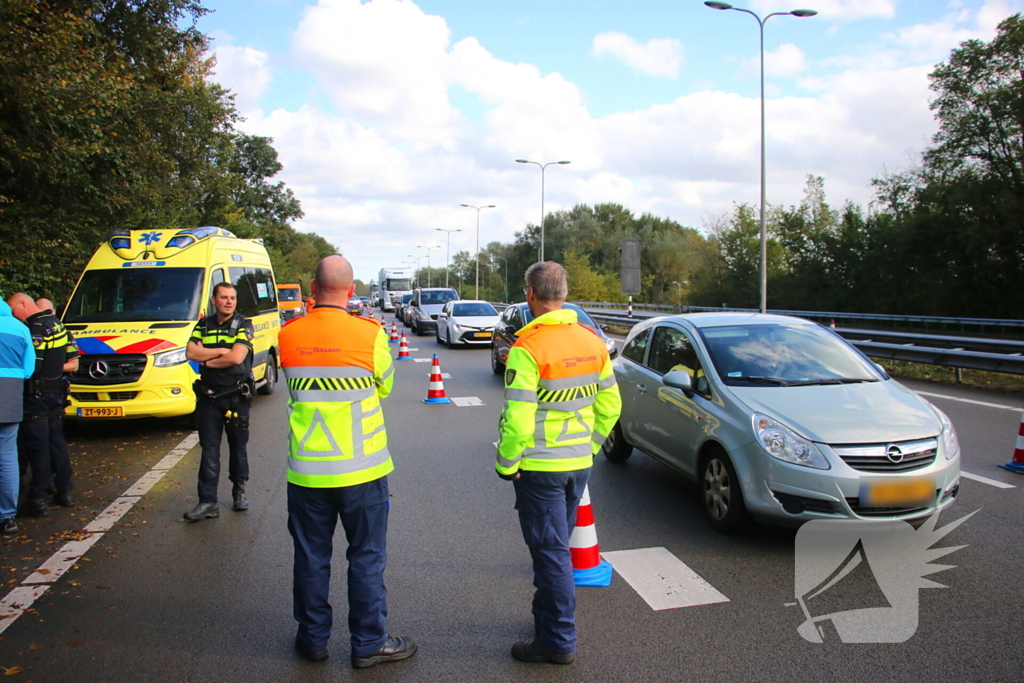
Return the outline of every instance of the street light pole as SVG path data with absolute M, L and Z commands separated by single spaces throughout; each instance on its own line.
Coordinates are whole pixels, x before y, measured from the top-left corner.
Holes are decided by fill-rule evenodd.
M 445 287 L 449 287 L 450 259 L 450 236 L 451 232 L 457 232 L 462 230 L 460 229 L 445 229 L 437 228 L 436 231 L 442 231 L 447 233 L 446 267 L 446 276 Z
M 704 5 L 717 10 L 733 10 L 749 14 L 757 20 L 760 28 L 760 105 L 761 127 L 760 161 L 761 171 L 760 206 L 760 313 L 766 313 L 767 295 L 767 258 L 766 235 L 766 164 L 765 141 L 765 96 L 764 73 L 764 23 L 773 16 L 790 15 L 800 17 L 809 17 L 817 14 L 817 10 L 805 9 L 799 9 L 786 12 L 774 12 L 767 15 L 762 19 L 759 15 L 750 10 L 736 7 L 724 2 L 706 1 Z
M 475 299 L 479 299 L 479 267 L 480 263 L 479 256 L 480 252 L 479 241 L 479 235 L 480 213 L 481 209 L 490 208 L 496 208 L 496 205 L 488 205 L 478 206 L 465 204 L 463 203 L 461 207 L 476 209 L 477 214 L 476 229 L 476 272 Z
M 495 255 L 495 258 L 499 258 L 505 263 L 503 268 L 504 272 L 505 288 L 505 301 L 507 304 L 509 299 L 508 280 L 508 263 L 506 258 L 499 256 Z
M 427 250 L 426 258 L 427 258 L 428 279 L 427 286 L 429 289 L 431 286 L 431 282 L 430 277 L 431 277 L 430 254 L 430 250 L 437 247 L 437 245 L 423 246 L 425 245 L 417 245 L 417 248 L 422 248 Z
M 544 225 L 545 212 L 544 207 L 545 183 L 545 170 L 547 166 L 555 164 L 558 165 L 566 165 L 572 163 L 566 160 L 543 163 L 522 159 L 517 159 L 515 163 L 531 164 L 538 165 L 541 169 L 542 174 L 541 203 L 541 235 L 540 244 L 539 261 L 544 261 L 545 226 Z

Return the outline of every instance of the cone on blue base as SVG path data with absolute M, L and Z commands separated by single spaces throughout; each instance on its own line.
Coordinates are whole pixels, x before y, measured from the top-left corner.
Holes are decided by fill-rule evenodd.
M 600 552 L 592 507 L 589 494 L 589 488 L 586 486 L 577 511 L 576 524 L 569 541 L 575 585 L 603 587 L 610 585 L 612 578 L 612 567 L 610 563 L 600 559 Z
M 395 361 L 404 361 L 413 360 L 409 353 L 408 342 L 404 330 L 401 333 L 399 348 L 399 354 Z
M 427 397 L 423 402 L 427 404 L 444 404 L 452 402 L 446 396 L 441 375 L 440 368 L 439 358 L 437 354 L 433 354 L 432 364 Z
M 1024 412 L 1021 417 L 1015 449 L 1011 460 L 998 466 L 1009 471 L 1020 474 L 1024 474 Z
M 399 343 L 399 338 L 397 326 L 397 323 L 393 322 L 389 340 L 389 343 Z

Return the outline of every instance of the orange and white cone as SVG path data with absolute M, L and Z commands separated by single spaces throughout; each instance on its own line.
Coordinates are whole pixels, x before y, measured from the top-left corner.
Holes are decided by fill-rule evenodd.
M 391 331 L 390 336 L 389 343 L 399 343 L 399 338 L 397 326 L 397 322 L 393 322 Z
M 830 329 L 835 330 L 836 328 L 835 322 L 833 318 L 830 323 Z
M 412 360 L 409 351 L 408 342 L 404 330 L 401 333 L 398 356 L 396 359 L 397 361 Z
M 612 579 L 612 567 L 610 563 L 600 559 L 600 552 L 593 512 L 589 494 L 589 488 L 585 487 L 584 492 L 577 510 L 576 523 L 569 542 L 575 586 L 609 586 Z
M 441 375 L 440 368 L 439 358 L 437 354 L 433 354 L 432 364 L 427 397 L 423 402 L 427 404 L 442 404 L 452 402 L 446 396 Z
M 1012 459 L 1006 463 L 998 466 L 1002 468 L 1015 473 L 1024 474 L 1024 415 L 1023 413 L 1019 427 L 1017 439 Z

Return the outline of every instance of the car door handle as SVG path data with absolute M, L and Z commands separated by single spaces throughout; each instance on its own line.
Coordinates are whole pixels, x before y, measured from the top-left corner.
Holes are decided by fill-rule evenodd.
M 636 384 L 638 393 L 644 394 L 648 391 L 647 390 L 646 386 L 638 383 L 637 386 Z

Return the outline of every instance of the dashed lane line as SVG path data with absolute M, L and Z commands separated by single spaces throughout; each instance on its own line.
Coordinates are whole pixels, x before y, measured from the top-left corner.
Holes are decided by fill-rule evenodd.
M 730 600 L 664 547 L 641 549 L 605 552 L 600 555 L 611 564 L 615 570 L 654 611 L 726 602 Z
M 485 406 L 486 404 L 478 397 L 451 397 L 450 399 L 457 407 L 466 407 Z
M 1016 488 L 1016 486 L 971 473 L 961 470 L 960 476 L 962 477 L 1003 489 L 1011 489 Z
M 62 576 L 125 514 L 175 465 L 198 443 L 198 432 L 192 432 L 111 504 L 84 527 L 80 538 L 66 543 L 44 562 L 17 587 L 10 591 L 0 602 L 0 635 L 12 624 Z

